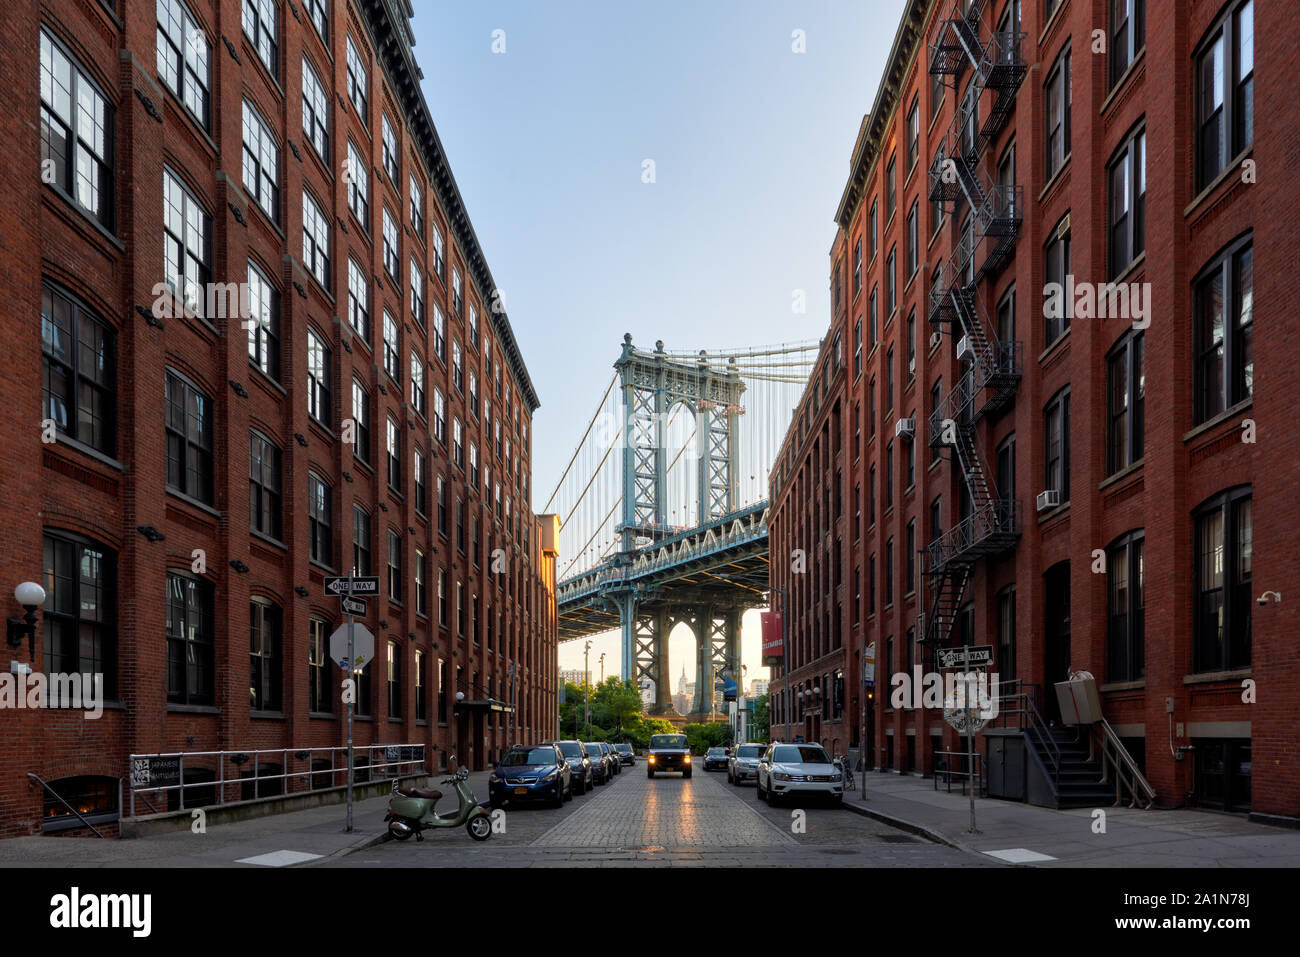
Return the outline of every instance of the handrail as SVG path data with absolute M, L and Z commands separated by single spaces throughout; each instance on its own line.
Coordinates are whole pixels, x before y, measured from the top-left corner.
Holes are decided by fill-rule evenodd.
M 1130 807 L 1138 806 L 1140 802 L 1143 809 L 1149 808 L 1154 801 L 1156 794 L 1155 790 L 1142 773 L 1110 724 L 1103 717 L 1092 727 L 1092 733 L 1098 737 L 1101 747 L 1103 770 L 1103 784 L 1108 779 L 1110 764 L 1115 766 L 1116 804 L 1122 801 L 1121 786 L 1126 787 L 1132 796 Z
M 41 778 L 37 775 L 31 772 L 27 772 L 27 776 L 41 785 L 45 790 L 51 794 L 65 807 L 81 821 L 83 825 L 87 827 L 94 832 L 97 837 L 103 838 L 106 836 L 97 829 L 78 811 L 67 802 L 63 797 Z

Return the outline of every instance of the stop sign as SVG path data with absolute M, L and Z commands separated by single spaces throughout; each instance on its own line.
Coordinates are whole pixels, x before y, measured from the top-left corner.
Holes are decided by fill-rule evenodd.
M 362 668 L 373 659 L 375 644 L 373 634 L 361 622 L 350 625 L 344 623 L 331 634 L 329 645 L 330 657 L 345 672 Z M 350 664 L 348 653 L 348 636 L 349 628 L 353 629 L 353 654 Z

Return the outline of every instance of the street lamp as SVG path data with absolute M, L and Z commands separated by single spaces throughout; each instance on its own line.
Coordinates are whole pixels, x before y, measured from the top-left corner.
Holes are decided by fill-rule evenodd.
M 36 609 L 44 604 L 46 596 L 44 588 L 38 583 L 28 581 L 19 584 L 14 591 L 14 598 L 26 612 L 22 619 L 11 618 L 7 620 L 7 640 L 9 645 L 16 648 L 20 646 L 23 636 L 27 637 L 30 656 L 34 662 L 34 649 L 36 625 L 38 621 Z
M 591 729 L 590 720 L 591 716 L 589 703 L 590 699 L 590 685 L 589 654 L 592 642 L 588 639 L 585 644 L 584 655 L 584 670 L 585 674 L 584 687 L 584 709 L 587 726 L 587 738 L 591 738 Z

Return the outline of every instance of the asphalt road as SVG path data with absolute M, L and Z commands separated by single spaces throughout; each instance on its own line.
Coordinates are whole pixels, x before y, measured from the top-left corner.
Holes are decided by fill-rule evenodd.
M 497 833 L 485 843 L 473 842 L 462 828 L 426 832 L 426 841 L 389 841 L 313 865 L 331 867 L 572 867 L 762 866 L 877 867 L 1000 866 L 995 862 L 935 844 L 857 814 L 822 803 L 773 808 L 758 800 L 753 783 L 738 787 L 728 784 L 725 773 L 696 771 L 690 780 L 671 774 L 648 781 L 640 761 L 604 785 L 558 808 L 504 808 Z M 454 807 L 454 798 L 444 798 L 441 811 Z

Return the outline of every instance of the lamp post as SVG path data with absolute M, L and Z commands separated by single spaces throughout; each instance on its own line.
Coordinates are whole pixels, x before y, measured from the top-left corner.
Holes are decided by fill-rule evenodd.
M 588 639 L 585 644 L 584 655 L 584 670 L 585 674 L 584 687 L 584 711 L 587 728 L 587 737 L 591 738 L 590 711 L 589 703 L 590 699 L 590 687 L 589 654 L 592 642 Z
M 14 591 L 14 598 L 25 611 L 25 615 L 20 619 L 11 618 L 7 620 L 7 641 L 10 646 L 16 648 L 20 646 L 24 636 L 28 639 L 30 657 L 34 664 L 35 656 L 34 650 L 36 625 L 39 620 L 35 610 L 45 603 L 46 595 L 44 588 L 36 582 L 27 581 L 19 584 Z

